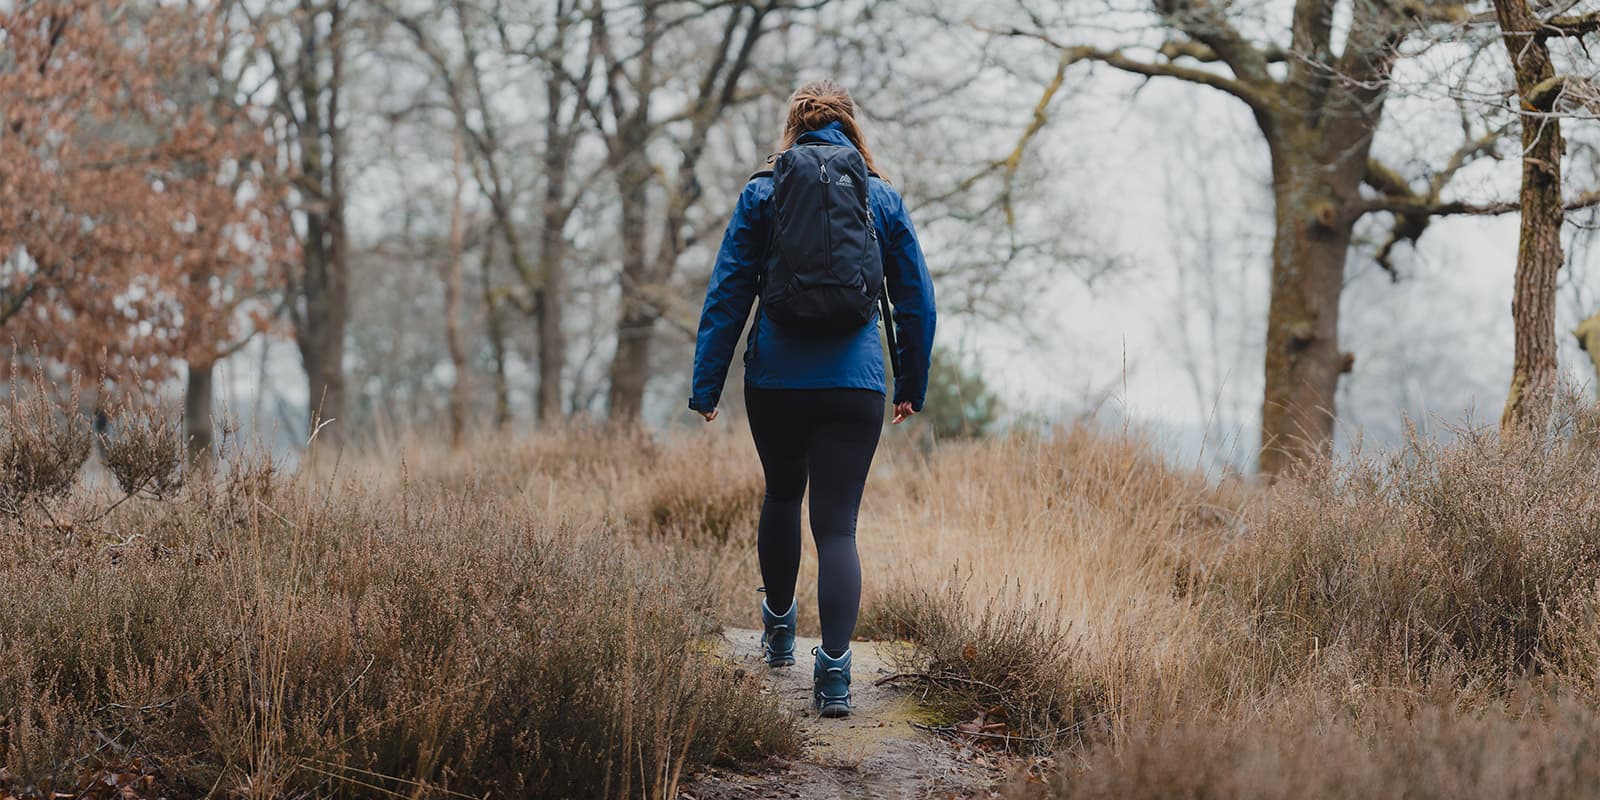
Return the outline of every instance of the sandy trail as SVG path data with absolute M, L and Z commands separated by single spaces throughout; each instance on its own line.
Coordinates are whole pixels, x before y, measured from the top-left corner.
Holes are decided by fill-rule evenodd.
M 914 728 L 911 723 L 927 721 L 914 699 L 892 686 L 874 686 L 875 681 L 891 672 L 884 656 L 893 645 L 859 641 L 853 647 L 852 715 L 843 719 L 820 719 L 811 705 L 812 648 L 821 644 L 818 639 L 799 637 L 796 648 L 796 666 L 769 670 L 760 657 L 760 630 L 725 629 L 722 650 L 729 661 L 754 674 L 768 674 L 771 688 L 796 715 L 806 744 L 801 757 L 755 775 L 715 771 L 686 786 L 680 796 L 686 800 L 731 800 L 735 798 L 782 798 L 788 800 L 821 800 L 825 798 L 958 798 L 987 797 L 999 776 L 996 770 L 970 758 L 958 746 Z

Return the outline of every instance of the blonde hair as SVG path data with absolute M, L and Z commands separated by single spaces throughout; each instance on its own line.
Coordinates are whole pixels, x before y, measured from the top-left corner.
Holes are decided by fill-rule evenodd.
M 861 154 L 869 171 L 883 178 L 875 163 L 855 116 L 856 106 L 849 92 L 833 80 L 824 79 L 808 82 L 795 91 L 789 101 L 786 124 L 778 148 L 779 153 L 792 148 L 802 134 L 820 129 L 830 123 L 837 122 L 848 139 Z

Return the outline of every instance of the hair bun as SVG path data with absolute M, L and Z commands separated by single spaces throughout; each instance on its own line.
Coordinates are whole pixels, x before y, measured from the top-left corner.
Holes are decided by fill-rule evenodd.
M 815 94 L 796 95 L 793 101 L 794 111 L 799 120 L 807 129 L 814 130 L 833 122 L 840 121 L 851 116 L 851 103 L 847 97 L 833 96 L 822 96 Z

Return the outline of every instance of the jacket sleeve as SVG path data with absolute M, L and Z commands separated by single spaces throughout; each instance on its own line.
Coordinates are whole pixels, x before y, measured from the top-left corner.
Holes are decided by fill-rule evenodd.
M 761 262 L 766 246 L 766 227 L 758 184 L 752 181 L 742 192 L 724 236 L 707 291 L 698 328 L 689 408 L 698 411 L 711 411 L 717 407 L 737 341 L 745 325 L 758 290 Z
M 893 202 L 885 213 L 886 232 L 884 268 L 897 336 L 897 346 L 900 371 L 896 376 L 893 399 L 895 403 L 909 401 L 918 413 L 922 410 L 926 394 L 936 323 L 935 297 L 931 278 L 913 225 L 898 193 L 893 193 Z

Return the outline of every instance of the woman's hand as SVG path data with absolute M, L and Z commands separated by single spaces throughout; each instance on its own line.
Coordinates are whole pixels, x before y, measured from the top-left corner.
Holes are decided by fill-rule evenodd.
M 895 404 L 892 424 L 897 425 L 918 412 L 913 408 L 912 402 L 906 401 Z
M 704 421 L 708 423 L 713 421 L 718 416 L 718 409 L 713 409 L 710 411 L 701 411 L 697 412 L 703 417 Z

